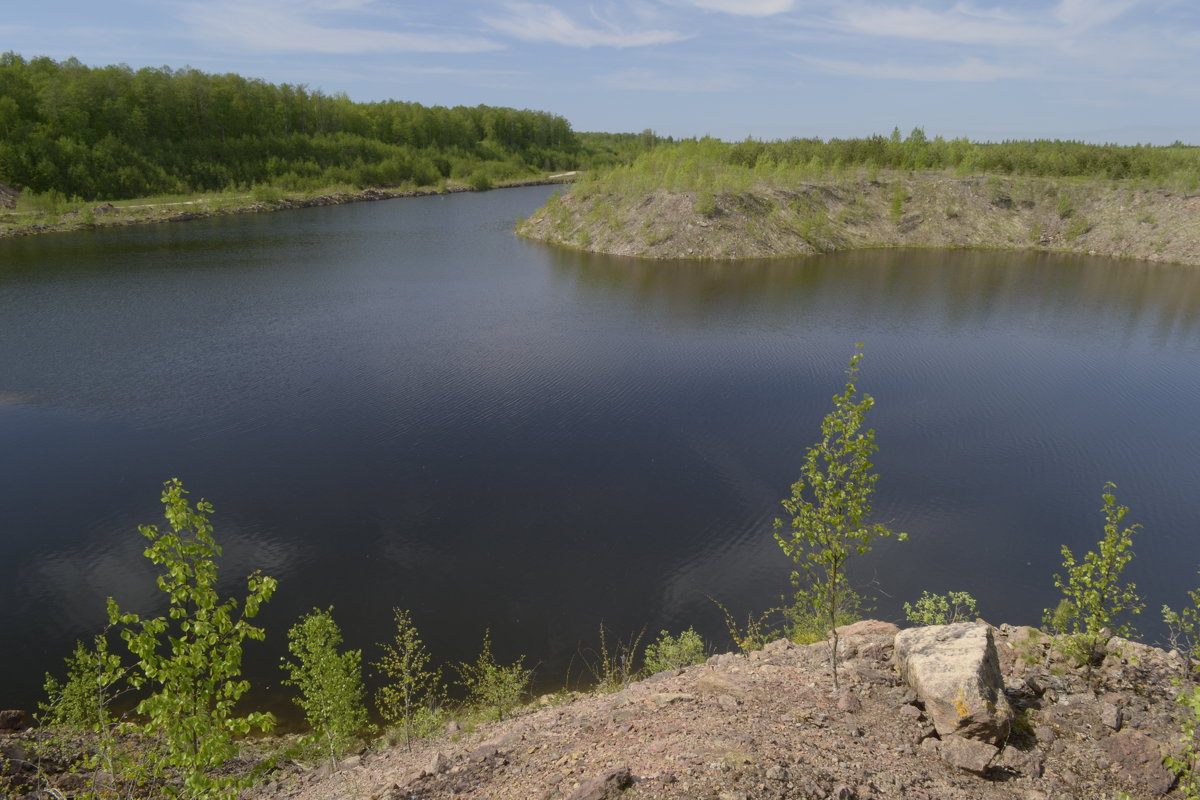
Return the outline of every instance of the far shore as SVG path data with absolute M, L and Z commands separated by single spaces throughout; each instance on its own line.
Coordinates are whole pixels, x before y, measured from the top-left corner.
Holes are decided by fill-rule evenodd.
M 337 190 L 306 194 L 269 193 L 267 198 L 253 194 L 207 194 L 188 199 L 156 203 L 154 198 L 117 202 L 71 203 L 71 209 L 59 214 L 0 209 L 0 238 L 67 232 L 136 225 L 186 221 L 238 214 L 263 213 L 289 209 L 317 207 L 400 198 L 482 191 L 487 190 L 464 184 L 451 184 L 444 187 L 425 187 L 412 189 L 370 188 L 355 191 Z M 497 183 L 497 189 L 570 183 L 577 172 L 567 172 L 534 179 Z

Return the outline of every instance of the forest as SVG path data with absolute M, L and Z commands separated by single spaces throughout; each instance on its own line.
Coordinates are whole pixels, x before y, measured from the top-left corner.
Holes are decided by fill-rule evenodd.
M 539 175 L 548 170 L 572 170 L 582 165 L 585 149 L 565 118 L 546 112 L 484 106 L 450 108 L 397 101 L 358 103 L 341 94 L 328 95 L 301 85 L 275 84 L 234 74 L 210 74 L 188 67 L 131 68 L 124 65 L 89 67 L 72 58 L 60 62 L 44 57 L 26 58 L 11 51 L 0 55 L 0 181 L 19 189 L 89 200 L 207 192 L 269 184 L 292 192 L 332 185 L 377 186 L 435 186 L 449 179 L 485 188 L 497 181 Z

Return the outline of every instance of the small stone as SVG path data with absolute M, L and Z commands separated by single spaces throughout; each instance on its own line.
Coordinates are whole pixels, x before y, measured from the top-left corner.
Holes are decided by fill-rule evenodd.
M 494 757 L 498 755 L 499 749 L 493 745 L 483 745 L 472 752 L 469 756 L 469 760 L 476 762 L 481 762 Z
M 685 702 L 695 702 L 695 697 L 691 694 L 672 692 L 655 693 L 650 696 L 649 700 L 656 705 L 667 705 Z
M 857 695 L 848 689 L 844 689 L 839 694 L 837 702 L 837 707 L 839 711 L 852 714 L 857 713 L 863 708 L 860 700 Z
M 995 746 L 983 741 L 957 736 L 949 736 L 942 741 L 939 754 L 943 761 L 961 769 L 979 775 L 985 775 L 991 762 L 999 752 Z
M 1120 731 L 1123 721 L 1123 713 L 1119 706 L 1106 702 L 1101 704 L 1101 720 L 1103 724 L 1114 731 Z
M 449 759 L 441 752 L 436 752 L 430 759 L 422 771 L 422 775 L 434 776 L 443 772 L 449 767 Z

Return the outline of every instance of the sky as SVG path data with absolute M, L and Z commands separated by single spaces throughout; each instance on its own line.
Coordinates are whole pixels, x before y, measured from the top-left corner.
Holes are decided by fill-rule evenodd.
M 1200 3 L 1195 0 L 983 0 L 608 0 L 550 3 L 501 0 L 46 0 L 0 0 L 0 50 L 103 65 L 192 67 L 345 94 L 357 101 L 396 99 L 431 105 L 496 105 L 549 111 L 566 117 L 576 131 L 653 131 L 674 137 L 715 136 L 726 140 L 864 136 L 922 127 L 927 135 L 976 139 L 1057 138 L 1095 142 L 1200 144 Z

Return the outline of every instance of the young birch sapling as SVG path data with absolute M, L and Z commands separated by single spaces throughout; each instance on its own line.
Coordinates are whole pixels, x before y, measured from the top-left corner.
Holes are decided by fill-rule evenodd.
M 251 729 L 270 730 L 275 720 L 269 713 L 256 712 L 237 717 L 234 707 L 250 686 L 240 675 L 244 640 L 262 640 L 265 632 L 249 623 L 276 589 L 276 580 L 256 572 L 248 576 L 246 600 L 221 599 L 217 591 L 217 559 L 221 553 L 208 518 L 214 507 L 202 499 L 193 508 L 179 479 L 166 481 L 162 497 L 168 531 L 153 525 L 139 527 L 139 531 L 150 543 L 143 554 L 164 570 L 156 582 L 169 599 L 168 615 L 145 619 L 135 613 L 123 612 L 111 597 L 108 601 L 109 622 L 123 627 L 120 634 L 136 660 L 128 679 L 132 686 L 150 692 L 135 709 L 146 719 L 142 732 L 158 741 L 161 751 L 146 763 L 152 777 L 176 776 L 180 784 L 167 783 L 167 792 L 190 798 L 233 798 L 246 780 L 216 771 L 238 752 L 233 737 L 247 734 Z
M 837 655 L 839 615 L 858 606 L 859 596 L 850 585 L 845 569 L 850 558 L 870 552 L 876 539 L 894 537 L 904 540 L 907 534 L 894 532 L 885 525 L 865 523 L 871 512 L 871 495 L 878 478 L 870 458 L 876 449 L 874 429 L 863 429 L 865 415 L 875 402 L 869 394 L 857 395 L 858 364 L 863 355 L 860 344 L 851 358 L 843 391 L 833 397 L 834 408 L 821 422 L 822 439 L 808 449 L 799 479 L 791 486 L 791 496 L 781 502 L 790 517 L 790 523 L 775 519 L 775 539 L 797 566 L 791 577 L 797 588 L 797 605 L 814 608 L 830 635 L 830 664 L 835 688 L 838 684 Z
M 304 712 L 312 731 L 311 739 L 321 744 L 333 763 L 353 745 L 368 726 L 361 672 L 361 650 L 338 652 L 342 642 L 342 634 L 332 615 L 332 607 L 325 611 L 315 609 L 300 619 L 288 632 L 288 648 L 295 661 L 284 660 L 283 665 L 289 676 L 283 683 L 297 688 L 300 694 L 293 700 Z

